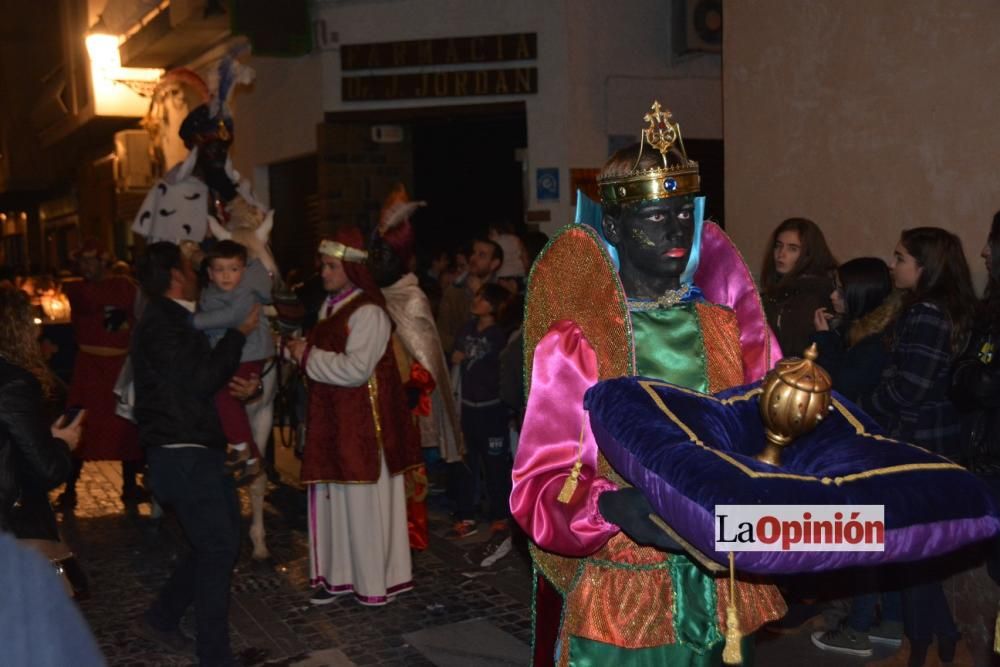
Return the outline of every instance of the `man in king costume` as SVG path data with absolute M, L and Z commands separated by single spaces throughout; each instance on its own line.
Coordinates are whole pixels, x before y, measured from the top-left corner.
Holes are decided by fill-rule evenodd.
M 525 329 L 526 381 L 530 381 L 526 416 L 513 470 L 512 514 L 530 537 L 535 570 L 534 665 L 648 665 L 701 666 L 716 665 L 741 642 L 744 665 L 752 660 L 751 632 L 784 614 L 786 607 L 776 587 L 749 579 L 737 579 L 732 596 L 729 577 L 712 575 L 650 521 L 646 499 L 618 476 L 598 451 L 583 404 L 584 392 L 599 380 L 630 375 L 650 376 L 703 392 L 715 392 L 760 379 L 780 356 L 767 327 L 747 266 L 722 230 L 702 220 L 705 199 L 699 196 L 698 164 L 687 159 L 677 123 L 655 102 L 639 143 L 616 152 L 606 163 L 598 180 L 602 206 L 587 224 L 566 226 L 549 244 L 533 268 L 528 287 Z M 596 207 L 582 196 L 578 204 L 578 221 Z
M 462 461 L 462 436 L 447 363 L 429 302 L 410 267 L 415 258 L 415 237 L 410 217 L 416 209 L 426 203 L 410 201 L 404 186 L 398 183 L 384 202 L 379 222 L 370 239 L 368 264 L 375 282 L 380 288 L 394 328 L 392 342 L 401 376 L 418 429 L 422 448 L 436 448 L 444 462 L 453 463 Z M 406 476 L 408 518 L 411 547 L 420 550 L 427 548 L 429 541 L 426 501 L 428 484 L 426 468 L 422 466 L 409 471 Z
M 287 348 L 309 380 L 309 392 L 306 442 L 300 479 L 308 486 L 309 549 L 313 604 L 327 604 L 340 594 L 352 593 L 362 605 L 384 605 L 395 595 L 412 588 L 411 562 L 407 523 L 404 472 L 422 463 L 419 435 L 410 415 L 390 341 L 392 326 L 381 294 L 368 272 L 360 231 L 345 227 L 334 239 L 321 242 L 322 277 L 328 296 L 307 341 L 292 340 Z

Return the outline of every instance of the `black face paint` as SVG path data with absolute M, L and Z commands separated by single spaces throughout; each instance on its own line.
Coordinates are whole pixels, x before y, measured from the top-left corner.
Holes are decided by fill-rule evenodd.
M 374 280 L 379 287 L 385 287 L 393 284 L 399 280 L 406 271 L 401 260 L 395 252 L 380 236 L 375 235 L 370 244 L 367 264 Z
M 688 196 L 656 200 L 625 208 L 617 218 L 609 218 L 615 233 L 608 236 L 618 251 L 621 265 L 620 274 L 626 292 L 630 297 L 655 298 L 667 291 L 680 288 L 680 278 L 687 266 L 693 240 L 694 228 L 694 206 L 693 197 Z

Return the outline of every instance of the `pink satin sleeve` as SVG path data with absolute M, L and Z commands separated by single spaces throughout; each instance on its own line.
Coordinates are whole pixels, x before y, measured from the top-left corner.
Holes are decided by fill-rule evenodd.
M 735 312 L 740 328 L 740 339 L 744 365 L 744 381 L 749 383 L 760 379 L 783 357 L 775 336 L 768 326 L 752 276 L 739 251 L 726 234 L 716 224 L 706 221 L 703 227 L 701 257 L 694 279 L 707 301 L 727 306 Z
M 513 516 L 534 542 L 547 551 L 569 556 L 584 556 L 596 551 L 620 529 L 604 520 L 598 511 L 597 500 L 601 493 L 618 487 L 597 473 L 598 451 L 583 404 L 583 396 L 587 389 L 599 380 L 596 354 L 577 325 L 569 321 L 561 321 L 554 324 L 537 345 L 534 356 L 531 387 L 513 469 L 513 485 L 510 504 Z M 577 487 L 568 505 L 556 499 L 578 459 L 581 426 L 584 430 L 581 470 Z

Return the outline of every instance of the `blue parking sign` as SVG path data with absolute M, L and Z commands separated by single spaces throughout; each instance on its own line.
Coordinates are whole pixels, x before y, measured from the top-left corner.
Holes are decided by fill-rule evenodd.
M 559 200 L 559 168 L 537 168 L 536 183 L 537 198 L 539 201 L 548 200 Z

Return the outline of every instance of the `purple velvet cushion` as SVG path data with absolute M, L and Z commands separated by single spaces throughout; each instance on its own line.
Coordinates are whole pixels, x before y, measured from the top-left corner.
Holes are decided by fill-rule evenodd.
M 835 410 L 814 430 L 783 451 L 781 469 L 754 460 L 766 441 L 758 408 L 759 382 L 710 396 L 655 380 L 635 377 L 603 381 L 587 391 L 585 402 L 597 442 L 606 459 L 629 482 L 643 491 L 658 514 L 690 544 L 720 564 L 727 562 L 728 552 L 715 552 L 714 511 L 717 504 L 790 505 L 885 505 L 885 550 L 881 552 L 736 552 L 735 558 L 738 569 L 761 573 L 788 573 L 826 570 L 851 566 L 916 560 L 942 554 L 1000 533 L 997 503 L 986 486 L 976 477 L 951 461 L 921 448 L 883 437 L 877 425 L 855 406 L 835 393 Z

